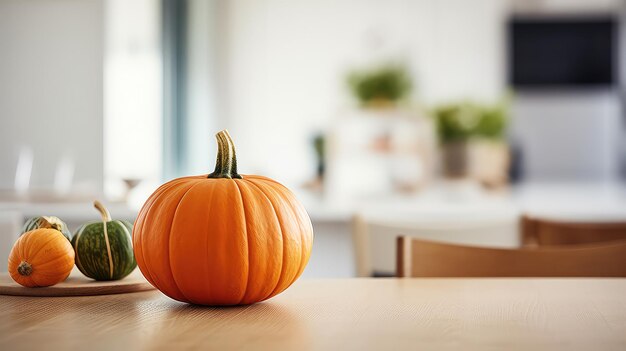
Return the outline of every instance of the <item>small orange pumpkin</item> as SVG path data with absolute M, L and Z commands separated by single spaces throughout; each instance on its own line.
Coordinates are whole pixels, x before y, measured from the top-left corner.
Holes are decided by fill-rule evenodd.
M 249 304 L 267 299 L 285 290 L 301 275 L 309 259 L 313 238 L 312 224 L 304 208 L 287 188 L 275 181 L 265 177 L 238 174 L 234 145 L 228 132 L 224 130 L 217 134 L 218 152 L 215 171 L 208 175 L 185 177 L 173 180 L 159 187 L 149 198 L 141 210 L 133 228 L 133 245 L 137 263 L 144 276 L 156 287 L 170 297 L 180 301 L 208 305 L 226 305 Z
M 44 287 L 53 285 L 65 280 L 71 272 L 74 265 L 74 260 L 75 256 L 74 251 L 70 243 L 64 235 L 59 231 L 54 229 L 43 228 L 30 231 L 22 235 L 15 244 L 10 253 L 8 261 L 8 269 L 12 278 L 19 284 L 26 287 Z

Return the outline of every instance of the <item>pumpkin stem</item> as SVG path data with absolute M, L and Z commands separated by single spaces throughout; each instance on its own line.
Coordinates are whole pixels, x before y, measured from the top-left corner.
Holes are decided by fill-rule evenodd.
M 100 212 L 102 219 L 103 222 L 107 222 L 111 221 L 111 216 L 109 212 L 103 204 L 97 200 L 95 200 L 94 203 L 94 207 Z
M 39 226 L 41 228 L 51 228 L 55 229 L 57 228 L 53 228 L 53 226 L 51 222 L 44 216 L 42 216 L 41 218 L 40 216 L 39 223 L 40 221 Z
M 214 172 L 208 175 L 208 178 L 215 178 L 242 179 L 242 176 L 237 173 L 237 165 L 235 148 L 234 143 L 227 130 L 222 130 L 216 134 L 218 148 L 216 164 Z
M 40 219 L 40 224 L 39 224 L 41 228 L 48 228 L 57 230 L 61 232 L 62 232 L 62 224 L 58 223 L 51 218 L 44 216 L 43 215 Z
M 23 276 L 28 276 L 32 273 L 33 269 L 31 265 L 27 262 L 25 261 L 21 261 L 17 268 L 18 273 Z

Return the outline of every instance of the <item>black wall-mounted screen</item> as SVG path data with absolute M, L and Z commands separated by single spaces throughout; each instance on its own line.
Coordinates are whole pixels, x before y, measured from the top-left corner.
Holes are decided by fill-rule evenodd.
M 513 86 L 519 88 L 563 87 L 580 86 L 604 86 L 614 84 L 617 74 L 617 50 L 616 21 L 611 18 L 574 19 L 515 18 L 509 23 L 508 34 L 509 43 L 508 62 L 509 83 Z

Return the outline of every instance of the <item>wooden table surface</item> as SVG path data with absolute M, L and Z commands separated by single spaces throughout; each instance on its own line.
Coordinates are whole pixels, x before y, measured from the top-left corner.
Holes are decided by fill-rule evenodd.
M 281 295 L 263 303 L 241 307 L 213 308 L 189 305 L 172 300 L 156 291 L 104 296 L 47 298 L 0 296 L 0 350 L 151 350 L 155 349 L 172 350 L 199 348 L 207 350 L 401 350 L 559 350 L 626 350 L 626 279 L 348 279 L 344 280 L 301 280 Z

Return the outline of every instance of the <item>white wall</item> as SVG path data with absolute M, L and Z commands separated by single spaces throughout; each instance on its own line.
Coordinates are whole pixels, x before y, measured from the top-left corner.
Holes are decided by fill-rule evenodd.
M 314 164 L 310 141 L 313 132 L 328 126 L 351 102 L 346 92 L 344 78 L 347 71 L 362 64 L 392 59 L 402 60 L 412 66 L 416 79 L 416 95 L 428 103 L 467 98 L 494 99 L 501 94 L 504 86 L 503 63 L 503 24 L 507 2 L 498 0 L 390 0 L 386 1 L 364 0 L 222 0 L 219 7 L 220 39 L 218 49 L 220 53 L 219 110 L 225 115 L 238 148 L 238 157 L 242 173 L 259 173 L 274 177 L 291 185 L 298 185 L 314 173 Z
M 34 156 L 33 176 L 30 183 L 34 187 L 50 187 L 53 183 L 57 165 L 63 159 L 73 159 L 75 170 L 74 182 L 98 192 L 102 188 L 103 166 L 103 137 L 102 133 L 103 117 L 103 61 L 103 5 L 101 0 L 0 0 L 0 132 L 0 188 L 12 188 L 19 149 L 26 147 L 32 149 Z
M 146 183 L 160 184 L 162 169 L 162 113 L 163 101 L 162 80 L 160 0 L 105 0 L 105 22 L 104 95 L 105 111 L 104 120 L 104 160 L 105 190 L 109 196 L 121 195 L 126 189 L 121 180 L 127 178 L 141 179 Z

